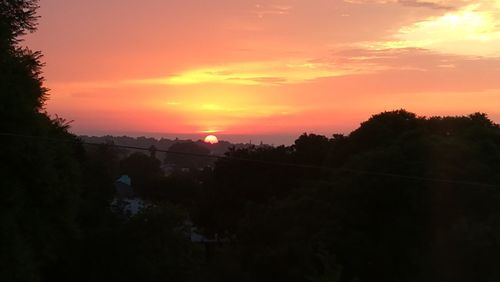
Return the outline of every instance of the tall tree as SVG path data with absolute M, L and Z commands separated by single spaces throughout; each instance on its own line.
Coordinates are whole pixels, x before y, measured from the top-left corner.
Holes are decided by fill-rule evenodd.
M 47 96 L 47 89 L 43 86 L 41 54 L 21 46 L 23 35 L 35 31 L 36 26 L 38 2 L 34 0 L 0 0 L 0 132 L 4 135 L 0 137 L 0 158 L 2 165 L 0 172 L 0 243 L 0 281 L 41 281 L 44 273 L 49 273 L 53 265 L 65 256 L 65 244 L 75 233 L 75 219 L 79 193 L 79 156 L 81 151 L 75 137 L 67 132 L 67 124 L 60 118 L 53 119 L 43 112 L 43 106 Z M 34 138 L 25 138 L 20 135 L 34 136 Z

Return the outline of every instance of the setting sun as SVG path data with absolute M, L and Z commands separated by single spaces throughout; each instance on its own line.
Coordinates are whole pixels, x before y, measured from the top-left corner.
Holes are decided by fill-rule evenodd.
M 205 137 L 204 142 L 210 144 L 217 144 L 218 142 L 218 138 L 216 136 L 212 135 L 209 135 Z

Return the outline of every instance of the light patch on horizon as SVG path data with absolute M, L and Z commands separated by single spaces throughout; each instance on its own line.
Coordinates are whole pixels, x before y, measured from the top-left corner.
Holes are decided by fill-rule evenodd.
M 207 104 L 191 103 L 180 108 L 176 111 L 185 116 L 191 117 L 185 121 L 194 128 L 198 128 L 197 132 L 208 133 L 212 133 L 228 131 L 232 131 L 243 123 L 251 121 L 258 123 L 257 120 L 274 119 L 277 117 L 289 116 L 290 117 L 300 112 L 294 107 L 282 105 L 273 105 L 249 104 L 245 106 L 226 104 Z
M 408 26 L 401 27 L 393 37 L 394 40 L 371 42 L 367 44 L 362 44 L 370 49 L 377 50 L 392 49 L 415 48 L 422 48 L 441 53 L 469 56 L 495 57 L 500 56 L 500 1 L 480 1 L 480 3 L 466 5 L 458 10 L 446 13 L 437 17 L 431 17 Z
M 306 108 L 302 109 L 298 109 L 292 104 L 276 104 L 268 103 L 250 92 L 242 91 L 229 95 L 230 90 L 223 91 L 219 86 L 212 90 L 208 89 L 200 90 L 196 87 L 191 94 L 188 92 L 184 94 L 182 103 L 176 104 L 174 108 L 170 105 L 171 101 L 166 101 L 158 104 L 157 99 L 152 99 L 146 106 L 156 112 L 163 112 L 167 114 L 173 114 L 185 117 L 185 121 L 191 128 L 195 128 L 197 132 L 211 133 L 225 131 L 229 129 L 233 129 L 244 121 L 266 119 L 280 117 L 292 116 L 302 111 Z
M 210 134 L 222 132 L 225 130 L 215 129 L 209 129 L 207 130 L 201 130 L 198 132 L 203 133 Z

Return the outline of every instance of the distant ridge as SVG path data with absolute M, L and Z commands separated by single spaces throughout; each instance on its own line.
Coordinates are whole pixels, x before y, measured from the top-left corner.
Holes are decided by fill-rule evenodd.
M 95 136 L 81 135 L 79 136 L 84 142 L 100 144 L 111 143 L 118 145 L 147 148 L 153 146 L 160 150 L 168 150 L 173 145 L 177 143 L 194 142 L 208 148 L 213 155 L 223 155 L 232 147 L 238 149 L 253 146 L 249 143 L 232 143 L 227 141 L 221 140 L 216 144 L 205 144 L 202 140 L 182 139 L 174 138 L 176 139 L 147 137 L 143 136 L 139 137 L 121 136 L 106 135 L 102 136 Z

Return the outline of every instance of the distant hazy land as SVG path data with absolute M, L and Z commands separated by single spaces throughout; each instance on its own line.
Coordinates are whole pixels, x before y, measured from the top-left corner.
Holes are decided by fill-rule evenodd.
M 137 132 L 136 132 L 80 132 L 76 135 L 87 137 L 94 136 L 107 137 L 116 136 L 114 137 L 122 136 L 126 136 L 134 138 L 142 137 L 147 138 L 175 140 L 175 139 L 196 141 L 204 139 L 206 135 L 212 134 L 217 136 L 220 141 L 225 141 L 236 144 L 258 144 L 262 143 L 270 145 L 291 145 L 302 132 L 277 134 L 235 134 L 213 133 L 182 134 L 172 133 Z

